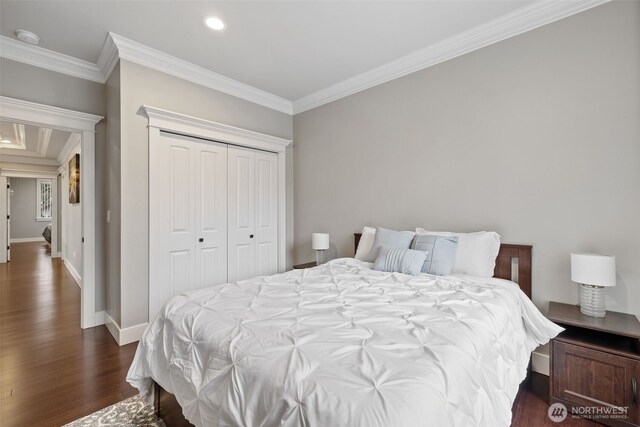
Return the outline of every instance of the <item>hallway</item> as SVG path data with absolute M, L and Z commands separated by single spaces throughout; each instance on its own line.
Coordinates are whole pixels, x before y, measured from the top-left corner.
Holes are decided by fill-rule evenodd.
M 11 244 L 11 263 L 0 264 L 0 423 L 3 427 L 24 426 L 59 426 L 136 394 L 137 390 L 126 384 L 125 377 L 138 343 L 119 347 L 104 325 L 84 330 L 80 329 L 80 289 L 60 259 L 50 259 L 45 242 Z

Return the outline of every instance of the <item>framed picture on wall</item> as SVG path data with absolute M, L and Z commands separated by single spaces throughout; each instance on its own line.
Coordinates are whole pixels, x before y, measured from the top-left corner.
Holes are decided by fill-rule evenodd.
M 71 204 L 80 203 L 80 154 L 76 153 L 69 161 L 69 203 Z

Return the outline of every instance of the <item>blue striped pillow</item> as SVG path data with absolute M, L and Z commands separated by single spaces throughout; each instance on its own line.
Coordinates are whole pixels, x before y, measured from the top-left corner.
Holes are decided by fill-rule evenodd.
M 375 236 L 372 248 L 364 260 L 367 262 L 374 262 L 377 258 L 379 247 L 385 245 L 391 247 L 409 249 L 412 241 L 416 233 L 409 231 L 397 231 L 378 227 L 375 232 Z
M 373 266 L 373 270 L 389 272 L 398 272 L 415 276 L 419 274 L 427 256 L 427 252 L 403 248 L 394 248 L 383 245 L 379 249 L 378 254 Z

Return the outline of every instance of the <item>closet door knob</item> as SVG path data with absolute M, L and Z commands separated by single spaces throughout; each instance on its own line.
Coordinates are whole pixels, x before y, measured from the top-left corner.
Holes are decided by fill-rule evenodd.
M 248 237 L 253 238 L 254 238 L 254 235 L 252 234 Z
M 201 244 L 204 240 L 204 238 L 199 238 L 199 242 L 201 242 Z

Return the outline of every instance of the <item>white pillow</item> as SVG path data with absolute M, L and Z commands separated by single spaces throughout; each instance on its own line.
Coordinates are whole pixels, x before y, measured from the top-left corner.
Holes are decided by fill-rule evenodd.
M 362 234 L 354 258 L 363 261 L 366 259 L 372 248 L 374 241 L 375 237 L 376 229 L 372 227 L 365 226 L 362 230 Z
M 416 228 L 416 234 L 427 235 L 432 235 L 453 236 L 458 237 L 458 246 L 452 274 L 464 274 L 488 278 L 493 276 L 495 265 L 495 261 L 500 248 L 500 235 L 494 232 L 486 232 L 486 231 L 470 233 L 438 232 L 428 231 L 421 228 Z

